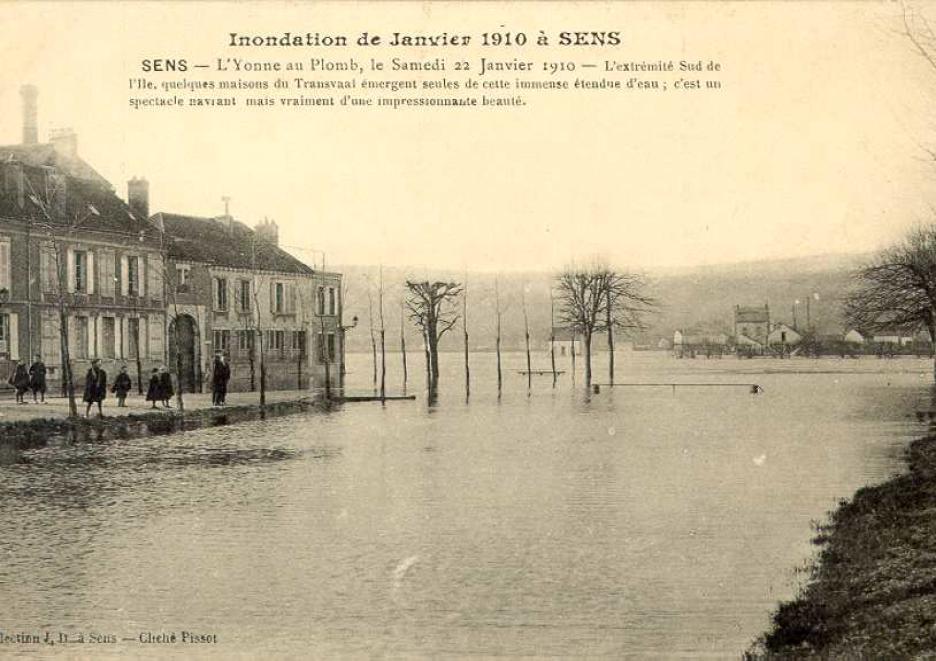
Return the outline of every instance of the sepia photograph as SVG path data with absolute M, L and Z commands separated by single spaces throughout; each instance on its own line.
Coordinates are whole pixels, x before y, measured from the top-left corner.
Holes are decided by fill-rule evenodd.
M 796 2 L 338 1 L 4 1 L 0 12 L 0 659 L 911 659 L 936 657 L 936 121 L 936 4 L 929 0 Z

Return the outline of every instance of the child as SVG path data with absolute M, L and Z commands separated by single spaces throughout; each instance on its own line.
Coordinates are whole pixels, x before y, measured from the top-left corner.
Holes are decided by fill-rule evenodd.
M 24 361 L 19 360 L 16 365 L 13 372 L 7 382 L 15 388 L 17 404 L 25 404 L 24 396 L 29 388 L 30 382 L 29 374 Z
M 118 402 L 118 407 L 126 407 L 125 401 L 128 393 L 132 387 L 132 382 L 127 372 L 127 368 L 124 364 L 121 368 L 112 387 L 112 391 L 116 394 Z
M 149 382 L 146 400 L 152 402 L 151 409 L 157 409 L 156 402 L 164 400 L 161 393 L 161 383 L 159 371 L 157 368 L 153 368 Z

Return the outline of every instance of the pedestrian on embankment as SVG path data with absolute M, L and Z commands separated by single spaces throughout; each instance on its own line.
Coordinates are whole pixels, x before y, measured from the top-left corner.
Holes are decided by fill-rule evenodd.
M 41 398 L 41 403 L 46 403 L 44 398 L 47 388 L 47 380 L 46 382 L 47 369 L 42 359 L 41 355 L 37 353 L 34 361 L 29 370 L 29 385 L 32 392 L 34 403 L 38 403 L 39 398 Z
M 127 395 L 132 388 L 132 382 L 127 370 L 126 365 L 123 365 L 112 386 L 112 392 L 116 395 L 118 402 L 118 407 L 126 407 L 126 399 Z
M 161 380 L 159 371 L 157 368 L 153 368 L 151 374 L 146 397 L 146 401 L 152 402 L 152 410 L 157 408 L 156 402 L 163 401 L 161 390 Z
M 93 359 L 89 370 L 86 375 L 86 379 L 83 400 L 86 404 L 86 409 L 85 418 L 89 416 L 92 405 L 96 403 L 98 411 L 98 416 L 103 418 L 102 403 L 106 397 L 107 387 L 107 376 L 105 371 L 100 367 L 101 363 L 100 359 Z
M 25 404 L 24 395 L 29 389 L 30 380 L 28 371 L 23 360 L 18 360 L 7 382 L 15 388 L 16 404 Z

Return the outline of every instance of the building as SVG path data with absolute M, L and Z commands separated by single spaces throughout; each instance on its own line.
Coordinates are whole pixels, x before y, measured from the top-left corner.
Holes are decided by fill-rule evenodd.
M 715 355 L 721 356 L 727 350 L 729 338 L 725 333 L 708 333 L 701 331 L 687 331 L 675 330 L 673 341 L 673 349 L 674 355 L 680 358 L 687 357 L 694 357 L 699 354 L 708 356 Z
M 753 347 L 757 346 L 761 348 L 767 346 L 770 329 L 770 316 L 769 307 L 766 303 L 763 307 L 752 307 L 736 305 L 734 317 L 734 332 L 737 346 Z
M 141 377 L 151 367 L 165 363 L 165 304 L 162 280 L 164 268 L 157 231 L 118 197 L 110 184 L 77 154 L 77 136 L 68 130 L 53 135 L 48 143 L 38 143 L 36 89 L 26 85 L 22 91 L 24 117 L 23 144 L 0 147 L 0 374 L 7 375 L 18 358 L 29 362 L 39 353 L 47 365 L 49 386 L 53 390 L 61 385 L 62 371 L 61 321 L 64 317 L 67 345 L 79 394 L 84 373 L 94 357 L 102 359 L 104 369 L 113 374 L 123 362 L 131 366 L 131 373 Z
M 553 326 L 551 339 L 547 341 L 546 348 L 547 352 L 554 350 L 557 356 L 575 355 L 578 356 L 582 355 L 584 350 L 581 335 L 573 332 L 569 327 Z
M 262 350 L 268 390 L 323 388 L 327 372 L 331 386 L 340 387 L 344 368 L 344 331 L 342 324 L 341 274 L 314 270 L 279 247 L 277 224 L 266 220 L 253 229 L 227 215 L 210 218 L 159 212 L 150 218 L 152 225 L 164 232 L 168 267 L 166 307 L 170 364 L 175 364 L 177 350 L 181 356 L 183 388 L 192 391 L 207 389 L 214 355 L 220 352 L 228 357 L 232 372 L 229 390 L 242 391 L 260 389 L 260 354 Z M 141 194 L 147 187 L 138 185 Z
M 791 327 L 783 323 L 776 323 L 768 335 L 768 346 L 773 347 L 796 347 L 802 340 L 801 334 Z

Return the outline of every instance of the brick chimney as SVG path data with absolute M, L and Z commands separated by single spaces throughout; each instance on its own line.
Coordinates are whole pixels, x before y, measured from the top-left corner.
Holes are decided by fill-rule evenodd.
M 38 88 L 33 85 L 22 85 L 20 91 L 22 102 L 22 144 L 27 145 L 33 145 L 38 143 L 38 125 L 37 121 L 38 107 L 37 101 L 38 95 Z
M 254 226 L 254 230 L 260 238 L 273 245 L 278 247 L 278 226 L 275 221 L 265 218 L 262 222 Z
M 50 136 L 50 142 L 58 153 L 63 156 L 69 158 L 77 158 L 77 136 L 73 129 L 67 128 L 54 130 Z
M 131 210 L 139 220 L 145 220 L 149 218 L 149 182 L 144 178 L 138 178 L 134 177 L 127 183 L 127 202 Z

